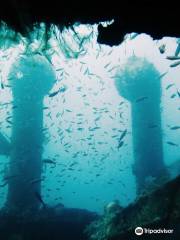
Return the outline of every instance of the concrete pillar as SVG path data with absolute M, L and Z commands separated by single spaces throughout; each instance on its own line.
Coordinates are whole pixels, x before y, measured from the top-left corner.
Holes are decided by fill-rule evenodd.
M 161 87 L 160 76 L 159 72 L 155 69 L 154 65 L 148 62 L 147 60 L 133 56 L 134 57 L 129 58 L 126 65 L 122 71 L 117 74 L 115 83 L 120 95 L 130 101 L 131 105 L 132 131 L 133 145 L 134 161 L 133 172 L 136 177 L 137 187 L 137 192 L 139 193 L 143 190 L 146 185 L 148 177 L 156 178 L 161 174 L 166 171 L 165 165 L 163 159 L 162 133 L 161 124 L 161 112 L 160 108 L 161 98 Z
M 10 151 L 10 144 L 7 138 L 1 133 L 0 134 L 0 155 L 9 155 Z
M 52 87 L 55 79 L 54 73 L 50 65 L 46 59 L 39 55 L 34 55 L 36 56 L 21 57 L 19 61 L 14 64 L 11 70 L 10 76 L 12 88 L 13 100 L 13 119 L 11 143 L 10 164 L 9 175 L 14 177 L 8 181 L 9 188 L 8 191 L 7 204 L 8 208 L 19 211 L 31 210 L 35 210 L 39 207 L 39 203 L 34 194 L 37 191 L 40 195 L 41 187 L 40 182 L 35 184 L 30 183 L 34 180 L 41 178 L 42 165 L 41 161 L 42 151 L 42 139 L 43 117 L 43 99 Z

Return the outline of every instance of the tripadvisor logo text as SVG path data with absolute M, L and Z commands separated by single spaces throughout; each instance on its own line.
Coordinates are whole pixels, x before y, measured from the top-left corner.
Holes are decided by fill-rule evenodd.
M 162 228 L 156 229 L 144 228 L 140 227 L 136 227 L 135 232 L 136 235 L 149 234 L 172 234 L 174 230 L 172 229 L 167 229 L 163 228 L 162 230 Z

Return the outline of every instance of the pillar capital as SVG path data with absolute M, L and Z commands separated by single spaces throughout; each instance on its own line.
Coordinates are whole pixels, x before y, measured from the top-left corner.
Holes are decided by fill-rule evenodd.
M 52 68 L 51 64 L 47 61 L 47 59 L 39 54 L 34 54 L 36 55 L 28 56 L 23 56 L 21 57 L 13 64 L 9 78 L 11 81 L 13 95 L 17 95 L 19 96 L 19 89 L 24 92 L 24 96 L 28 97 L 30 93 L 33 93 L 31 97 L 32 98 L 43 98 L 51 89 L 52 88 L 56 78 L 55 73 Z M 20 93 L 22 99 L 23 93 L 21 95 Z
M 117 72 L 115 78 L 115 84 L 120 95 L 132 103 L 138 99 L 143 97 L 147 97 L 150 98 L 153 91 L 153 95 L 154 95 L 154 91 L 157 91 L 157 94 L 160 95 L 160 82 L 159 73 L 155 68 L 153 64 L 149 62 L 144 58 L 137 57 L 135 56 L 131 56 L 127 61 L 125 65 L 118 71 Z

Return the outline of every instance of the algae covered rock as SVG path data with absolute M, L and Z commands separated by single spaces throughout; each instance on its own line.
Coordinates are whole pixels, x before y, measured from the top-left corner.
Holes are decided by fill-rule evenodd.
M 116 228 L 118 218 L 117 220 L 118 213 L 119 214 L 122 210 L 123 209 L 120 205 L 117 199 L 113 201 L 108 203 L 104 208 L 104 213 L 102 217 L 101 215 L 101 218 L 93 222 L 86 228 L 85 232 L 89 237 L 92 240 L 107 240 L 109 237 L 114 235 L 117 234 L 118 228 Z
M 173 238 L 174 240 L 178 239 L 180 219 L 180 175 L 177 178 L 167 183 L 163 186 L 147 195 L 143 196 L 138 199 L 132 204 L 125 208 L 120 211 L 111 211 L 114 208 L 115 203 L 110 203 L 104 208 L 109 210 L 110 208 L 110 212 L 106 210 L 103 216 L 98 220 L 92 223 L 86 228 L 86 232 L 90 240 L 113 240 L 136 239 L 134 231 L 137 226 L 144 228 L 154 227 L 154 229 L 164 228 L 174 229 L 174 233 Z

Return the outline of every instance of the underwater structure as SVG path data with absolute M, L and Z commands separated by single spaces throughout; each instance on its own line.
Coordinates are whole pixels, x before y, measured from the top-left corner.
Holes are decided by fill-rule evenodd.
M 13 115 L 12 122 L 12 133 L 10 142 L 3 134 L 0 134 L 0 155 L 10 155 L 8 175 L 6 177 L 8 188 L 7 200 L 4 207 L 0 210 L 0 239 L 18 239 L 37 240 L 41 239 L 48 240 L 52 238 L 58 240 L 60 235 L 62 239 L 76 239 L 87 240 L 86 236 L 84 232 L 85 227 L 93 221 L 98 218 L 97 213 L 83 209 L 67 208 L 60 204 L 56 206 L 49 206 L 44 203 L 41 197 L 42 164 L 43 142 L 43 108 L 43 100 L 45 96 L 51 89 L 55 81 L 55 75 L 48 60 L 44 57 L 38 54 L 22 56 L 13 64 L 8 77 L 12 88 L 13 101 L 12 108 Z
M 43 121 L 43 98 L 50 90 L 52 88 L 55 77 L 54 73 L 48 61 L 43 57 L 36 54 L 36 55 L 24 57 L 20 57 L 18 61 L 13 64 L 9 77 L 12 88 L 13 98 L 13 118 L 11 142 L 10 160 L 10 164 L 8 186 L 9 186 L 8 191 L 7 203 L 8 209 L 12 209 L 16 211 L 20 211 L 36 209 L 38 208 L 39 204 L 35 196 L 40 194 L 40 190 L 42 166 L 41 158 L 42 156 L 42 145 L 43 137 L 42 139 Z M 32 181 L 36 181 L 35 185 Z
M 179 239 L 180 230 L 179 226 L 180 214 L 180 187 L 179 189 L 180 181 L 180 175 L 178 177 L 168 182 L 162 186 L 155 189 L 150 193 L 146 195 L 142 196 L 133 203 L 123 209 L 119 206 L 118 210 L 118 206 L 110 211 L 105 211 L 103 216 L 90 224 L 85 231 L 88 236 L 88 240 L 121 240 L 128 239 L 135 240 L 141 237 L 135 234 L 135 230 L 137 226 L 141 226 L 144 230 L 150 229 L 152 230 L 151 234 L 142 234 L 142 239 L 160 239 L 156 238 L 155 234 L 165 232 L 163 238 L 168 240 L 171 239 Z
M 10 151 L 10 144 L 5 136 L 4 137 L 2 133 L 0 133 L 0 155 L 9 155 Z
M 161 94 L 161 85 L 160 81 L 161 77 L 159 73 L 152 64 L 145 59 L 133 56 L 128 59 L 128 60 L 123 70 L 117 73 L 115 83 L 118 90 L 119 94 L 130 102 L 131 106 L 132 130 L 133 145 L 134 161 L 133 172 L 136 177 L 137 187 L 137 192 L 140 193 L 145 187 L 149 179 L 158 177 L 161 174 L 165 175 L 166 169 L 163 160 L 162 132 L 161 127 L 161 112 L 160 108 Z

